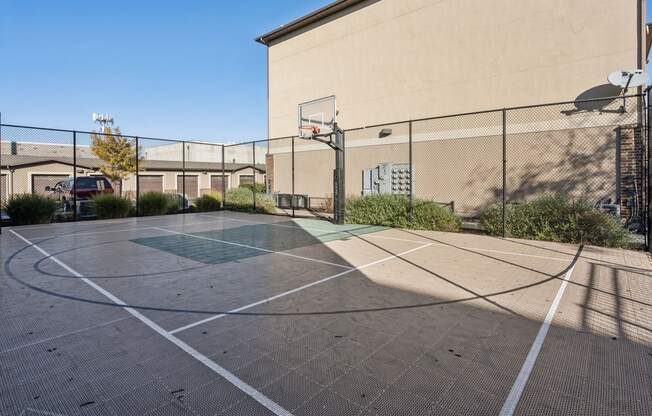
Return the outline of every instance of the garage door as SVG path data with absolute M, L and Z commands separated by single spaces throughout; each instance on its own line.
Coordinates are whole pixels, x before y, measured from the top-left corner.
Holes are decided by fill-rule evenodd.
M 0 205 L 2 205 L 7 202 L 7 187 L 6 189 L 7 183 L 7 176 L 6 174 L 2 174 L 1 176 L 0 174 Z
M 218 193 L 223 194 L 224 188 L 223 190 L 223 185 L 227 183 L 226 178 L 224 182 L 223 181 L 223 176 L 221 175 L 214 175 L 212 176 L 211 177 L 211 191 L 214 192 Z
M 194 198 L 198 197 L 198 176 L 190 175 L 185 175 L 185 193 L 188 198 Z M 183 190 L 183 176 L 177 176 L 177 192 L 182 194 Z
M 163 192 L 163 175 L 148 175 L 146 176 L 139 176 L 138 179 L 139 189 L 139 193 L 154 192 Z
M 32 175 L 32 193 L 43 195 L 51 195 L 51 193 L 44 190 L 47 187 L 53 187 L 59 182 L 68 179 L 70 175 Z

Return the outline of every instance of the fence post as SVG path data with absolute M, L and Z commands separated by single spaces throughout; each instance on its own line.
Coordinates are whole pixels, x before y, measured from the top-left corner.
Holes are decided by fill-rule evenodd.
M 503 108 L 502 113 L 502 235 L 504 239 L 506 236 L 506 191 L 507 185 L 506 174 L 507 162 L 507 143 L 506 120 L 507 112 L 505 108 Z
M 135 181 L 136 203 L 136 217 L 140 216 L 139 205 L 139 138 L 135 136 L 136 163 L 135 161 L 136 168 Z
M 221 146 L 221 159 L 222 157 L 221 163 L 222 179 L 221 177 L 222 185 L 222 209 L 224 209 L 226 205 L 225 206 L 226 192 L 226 188 L 225 167 L 225 146 L 223 143 Z
M 4 203 L 8 202 L 8 197 L 7 186 L 9 174 L 5 178 L 4 187 L 0 191 L 0 236 L 2 233 L 2 211 Z M 2 150 L 1 152 L 2 141 L 2 115 L 0 111 L 0 167 L 2 166 L 1 159 Z
M 413 123 L 410 119 L 409 124 L 409 173 L 410 177 L 409 190 L 409 221 L 411 222 L 413 218 L 413 186 L 414 182 L 413 171 L 413 151 L 412 147 L 413 143 Z
M 187 142 L 183 141 L 181 142 L 182 148 L 182 213 L 186 213 L 186 192 L 185 171 L 185 157 L 186 143 Z
M 76 131 L 73 131 L 73 215 L 72 213 L 73 222 L 77 220 L 77 180 L 76 182 L 77 176 L 77 144 Z
M 295 138 L 293 135 L 291 145 L 291 193 L 292 193 L 291 197 L 291 201 L 292 217 L 295 217 L 295 208 L 294 204 L 295 198 Z
M 253 176 L 253 184 L 252 188 L 253 200 L 253 207 L 254 213 L 256 210 L 256 143 L 254 140 L 252 143 L 252 154 L 253 162 L 252 166 Z
M 651 195 L 652 189 L 652 171 L 651 167 L 652 159 L 652 152 L 650 148 L 650 143 L 652 131 L 651 126 L 652 106 L 650 101 L 651 97 L 651 89 L 649 86 L 646 90 L 646 98 L 647 110 L 645 119 L 646 125 L 646 138 L 645 142 L 647 149 L 647 182 L 645 191 L 646 193 L 646 217 L 645 221 L 646 237 L 646 245 L 648 251 L 652 251 L 652 210 L 649 208 L 652 201 Z

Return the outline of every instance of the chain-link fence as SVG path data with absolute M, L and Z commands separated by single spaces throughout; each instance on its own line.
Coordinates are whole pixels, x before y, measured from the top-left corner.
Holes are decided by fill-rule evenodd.
M 222 180 L 235 170 L 233 164 L 222 164 L 223 146 L 217 143 L 148 138 L 124 135 L 113 132 L 86 132 L 39 128 L 24 126 L 2 125 L 0 130 L 1 156 L 0 160 L 2 180 L 1 187 L 3 221 L 17 222 L 7 216 L 5 208 L 12 199 L 21 195 L 41 195 L 56 202 L 55 222 L 93 219 L 98 217 L 96 206 L 98 196 L 110 194 L 122 197 L 131 202 L 131 210 L 121 212 L 119 216 L 157 215 L 192 211 L 196 209 L 195 201 L 204 194 L 216 194 L 223 201 L 226 182 Z
M 379 194 L 404 195 L 409 201 L 409 209 L 394 214 L 411 218 L 415 203 L 422 200 L 436 202 L 470 222 L 476 221 L 487 209 L 496 206 L 504 211 L 508 205 L 533 201 L 547 195 L 573 201 L 583 200 L 599 210 L 611 213 L 628 229 L 643 234 L 647 224 L 647 139 L 643 96 L 636 95 L 486 111 L 346 129 L 346 193 L 348 198 Z M 320 202 L 327 212 L 332 208 L 334 156 L 332 149 L 322 143 L 284 137 L 271 147 L 268 159 L 268 181 L 273 191 L 295 195 L 295 208 L 307 204 L 314 209 Z
M 345 148 L 346 194 L 348 198 L 378 194 L 404 195 L 410 207 L 399 215 L 412 216 L 414 204 L 420 200 L 434 201 L 471 222 L 491 207 L 522 203 L 549 195 L 586 201 L 598 209 L 612 213 L 629 229 L 642 233 L 646 230 L 648 206 L 648 138 L 643 96 L 629 96 L 522 107 L 422 119 L 345 130 Z M 165 213 L 194 211 L 196 199 L 205 195 L 218 195 L 224 207 L 231 209 L 290 215 L 332 215 L 335 154 L 331 147 L 323 143 L 294 136 L 234 144 L 159 139 L 6 125 L 1 125 L 2 167 L 0 187 L 3 206 L 16 194 L 40 194 L 56 199 L 59 204 L 56 220 L 86 219 L 95 217 L 89 200 L 96 194 L 110 191 L 134 201 L 134 215 L 151 215 L 160 211 L 150 209 L 152 195 L 164 194 L 168 201 Z
M 76 150 L 80 146 L 76 144 L 76 134 L 72 132 L 2 126 L 1 155 L 3 194 L 3 203 L 7 202 L 15 195 L 27 194 L 44 195 L 50 195 L 56 187 L 76 175 L 78 171 L 91 167 L 85 159 L 87 152 L 80 148 L 79 163 L 76 168 L 75 158 Z M 75 218 L 74 201 L 67 195 L 58 195 L 59 205 L 56 214 L 56 219 L 60 221 L 71 220 Z
M 433 200 L 449 206 L 457 213 L 466 217 L 474 217 L 484 208 L 501 201 L 502 175 L 502 111 L 494 111 L 482 113 L 422 120 L 412 122 L 412 138 L 413 168 L 415 172 L 415 197 L 422 199 Z

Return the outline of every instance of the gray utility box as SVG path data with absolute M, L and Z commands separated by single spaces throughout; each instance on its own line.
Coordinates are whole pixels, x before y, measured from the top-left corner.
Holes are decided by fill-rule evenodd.
M 285 194 L 279 193 L 274 195 L 275 199 L 276 207 L 283 209 L 292 209 L 292 194 Z M 308 206 L 308 196 L 304 195 L 294 194 L 294 209 L 306 209 Z
M 413 176 L 408 163 L 382 163 L 371 169 L 364 169 L 362 173 L 362 195 L 383 194 L 409 195 L 414 186 Z

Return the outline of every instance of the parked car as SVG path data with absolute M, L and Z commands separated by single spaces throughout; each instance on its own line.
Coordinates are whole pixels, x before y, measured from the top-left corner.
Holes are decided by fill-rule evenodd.
M 70 178 L 59 182 L 53 187 L 46 187 L 45 192 L 51 192 L 52 197 L 58 200 L 61 204 L 59 214 L 64 218 L 72 214 L 73 208 L 73 202 L 76 195 L 77 205 L 77 214 L 79 218 L 90 218 L 95 216 L 93 207 L 89 200 L 95 195 L 115 192 L 109 180 L 102 176 L 82 176 L 76 178 L 76 184 L 74 178 Z
M 76 195 L 77 200 L 84 200 L 89 199 L 95 195 L 106 193 L 114 193 L 113 187 L 108 179 L 102 176 L 81 176 L 83 177 L 71 178 L 59 182 L 53 187 L 46 187 L 44 191 L 51 192 L 58 199 L 62 201 L 72 201 Z

